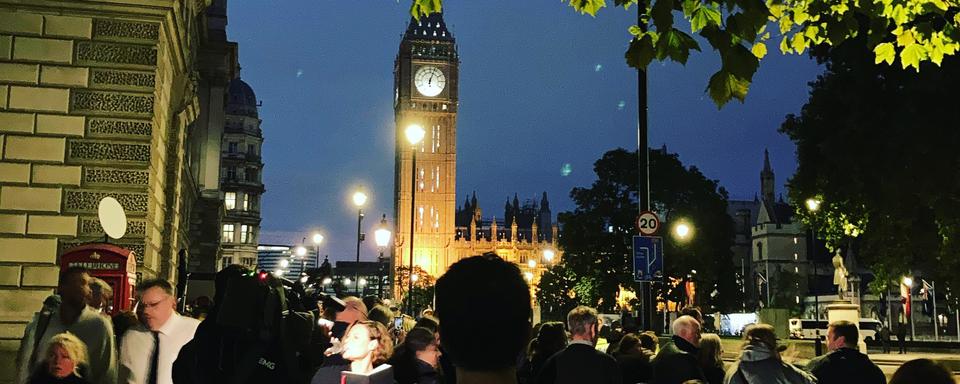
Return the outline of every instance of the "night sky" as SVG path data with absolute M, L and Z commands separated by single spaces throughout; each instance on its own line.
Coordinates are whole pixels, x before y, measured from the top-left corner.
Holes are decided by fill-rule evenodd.
M 391 216 L 394 166 L 393 67 L 401 36 L 409 19 L 409 0 L 326 1 L 233 1 L 229 2 L 228 38 L 239 43 L 242 78 L 252 86 L 263 106 L 259 109 L 265 141 L 263 149 L 265 195 L 262 200 L 261 244 L 297 244 L 317 229 L 327 236 L 321 253 L 340 260 L 354 259 L 356 240 L 356 212 L 349 200 L 355 186 L 363 186 L 370 196 L 364 227 L 369 234 L 360 258 L 374 261 L 376 253 L 372 231 L 383 212 Z M 460 57 L 460 112 L 458 118 L 458 203 L 475 190 L 486 216 L 502 216 L 504 201 L 518 192 L 521 200 L 548 194 L 554 214 L 574 208 L 568 194 L 573 187 L 589 185 L 595 179 L 591 166 L 605 151 L 618 147 L 635 149 L 637 118 L 636 71 L 626 66 L 623 58 L 629 39 L 627 28 L 635 22 L 635 11 L 609 6 L 595 18 L 578 14 L 563 1 L 484 0 L 480 1 L 446 0 L 444 19 L 458 42 Z M 649 74 L 650 147 L 665 145 L 687 165 L 697 165 L 707 177 L 718 180 L 735 199 L 751 199 L 758 192 L 763 150 L 769 148 L 779 192 L 796 167 L 793 144 L 776 130 L 787 113 L 797 113 L 808 97 L 807 83 L 823 70 L 806 56 L 781 55 L 772 42 L 744 105 L 734 101 L 719 111 L 703 90 L 720 61 L 703 40 L 704 53 L 692 55 L 686 66 L 671 62 L 651 64 Z M 566 177 L 560 173 L 565 163 L 573 170 Z M 677 25 L 689 32 L 689 23 L 679 20 Z

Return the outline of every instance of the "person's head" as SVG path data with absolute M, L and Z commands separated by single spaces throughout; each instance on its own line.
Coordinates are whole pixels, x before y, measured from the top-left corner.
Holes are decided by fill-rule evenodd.
M 693 317 L 688 315 L 678 317 L 673 323 L 671 327 L 673 334 L 685 340 L 694 346 L 699 348 L 701 327 L 699 322 Z
M 252 273 L 248 268 L 238 264 L 232 264 L 225 267 L 215 275 L 214 286 L 215 289 L 213 301 L 214 307 L 222 303 L 228 288 L 230 280 Z
M 439 327 L 439 321 L 435 317 L 431 316 L 424 316 L 417 320 L 414 326 L 416 328 L 418 327 L 427 329 L 434 333 L 438 333 Z
M 779 354 L 777 346 L 777 339 L 774 327 L 768 324 L 759 323 L 750 325 L 746 329 L 743 335 L 744 343 L 744 347 L 749 346 L 762 347 L 767 349 L 779 360 Z
M 143 282 L 138 288 L 141 296 L 140 305 L 141 314 L 140 319 L 143 324 L 152 331 L 157 331 L 168 321 L 173 314 L 176 304 L 174 289 L 170 282 L 162 279 L 154 279 Z
M 360 361 L 369 357 L 373 366 L 379 365 L 387 360 L 392 352 L 393 344 L 392 340 L 388 331 L 383 325 L 374 321 L 364 320 L 353 324 L 347 330 L 342 341 L 343 347 L 342 357 L 347 360 L 352 361 Z
M 697 320 L 697 321 L 702 327 L 703 323 L 703 317 L 702 312 L 700 308 L 695 306 L 689 306 L 684 308 L 680 312 L 680 316 L 688 316 L 692 317 Z
M 723 367 L 723 362 L 722 357 L 723 353 L 723 349 L 720 337 L 716 334 L 712 333 L 702 334 L 700 341 L 699 359 L 702 367 Z
M 516 265 L 505 261 L 493 253 L 463 259 L 453 264 L 437 281 L 435 287 L 435 313 L 441 323 L 440 332 L 441 344 L 455 366 L 466 371 L 499 371 L 516 367 L 517 357 L 527 344 L 531 326 L 530 321 L 532 314 L 529 286 Z
M 90 286 L 91 276 L 86 268 L 77 266 L 73 266 L 63 270 L 59 277 L 58 290 L 62 300 L 62 304 L 78 309 L 83 308 L 89 300 L 92 294 Z
M 854 349 L 858 348 L 859 338 L 859 334 L 857 325 L 851 322 L 844 320 L 839 320 L 829 324 L 827 339 L 828 342 L 827 347 L 831 351 L 845 347 Z
M 617 353 L 623 355 L 635 353 L 640 351 L 641 347 L 639 338 L 636 334 L 628 333 L 621 338 L 617 351 Z
M 567 335 L 563 323 L 559 322 L 544 322 L 539 328 L 536 338 L 536 344 L 534 347 L 534 353 L 548 357 L 561 350 L 567 345 Z
M 384 325 L 388 329 L 393 326 L 393 318 L 394 314 L 385 305 L 377 304 L 370 309 L 368 315 L 368 319 L 374 321 L 378 322 Z
M 941 364 L 929 359 L 922 358 L 905 362 L 898 368 L 890 379 L 889 384 L 910 384 L 914 383 L 935 384 L 955 384 L 951 372 Z
M 659 343 L 659 339 L 656 334 L 652 331 L 644 331 L 638 335 L 639 340 L 641 347 L 648 350 L 652 352 L 656 352 L 658 348 Z
M 107 303 L 112 301 L 113 294 L 113 290 L 107 282 L 98 278 L 91 278 L 90 286 L 91 290 L 91 295 L 88 301 L 88 305 L 98 310 L 102 309 L 107 310 L 106 305 Z
M 404 345 L 407 350 L 414 354 L 416 358 L 436 368 L 438 365 L 440 354 L 438 341 L 432 331 L 426 328 L 418 327 L 413 327 L 407 334 L 404 340 Z
M 362 302 L 364 303 L 365 307 L 371 310 L 376 306 L 381 304 L 382 306 L 383 302 L 378 296 L 372 295 L 367 295 L 362 298 Z
M 353 296 L 349 296 L 342 299 L 344 303 L 345 308 L 343 311 L 337 312 L 335 321 L 344 322 L 350 324 L 367 319 L 368 309 L 361 299 Z
M 599 335 L 600 324 L 597 311 L 595 309 L 585 306 L 578 306 L 570 311 L 567 316 L 567 325 L 572 338 L 586 340 L 592 342 L 596 342 Z
M 85 344 L 75 336 L 73 334 L 65 332 L 56 335 L 52 337 L 48 344 L 46 356 L 46 367 L 49 374 L 57 378 L 64 378 L 73 374 L 80 375 L 77 371 L 78 366 L 87 362 L 87 350 Z

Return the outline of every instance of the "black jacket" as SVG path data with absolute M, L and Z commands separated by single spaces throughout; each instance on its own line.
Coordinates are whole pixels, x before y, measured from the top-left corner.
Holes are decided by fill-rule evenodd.
M 618 384 L 622 384 L 619 366 L 614 358 L 602 352 L 598 351 L 592 346 L 580 343 L 571 343 L 564 349 L 549 358 L 534 382 L 538 384 L 573 383 Z
M 627 354 L 621 354 L 617 355 L 616 360 L 620 368 L 622 377 L 622 384 L 648 383 L 651 379 L 653 374 L 653 369 L 651 363 L 652 354 L 642 352 L 638 352 Z
M 696 380 L 707 381 L 699 365 L 697 355 L 698 349 L 687 341 L 677 336 L 673 336 L 671 341 L 664 345 L 653 360 L 654 376 L 652 383 L 657 384 L 680 384 L 688 380 Z
M 886 378 L 883 372 L 865 355 L 854 349 L 844 347 L 822 356 L 813 359 L 808 363 L 807 368 L 818 380 L 818 384 L 832 384 L 836 383 L 847 384 L 886 384 Z

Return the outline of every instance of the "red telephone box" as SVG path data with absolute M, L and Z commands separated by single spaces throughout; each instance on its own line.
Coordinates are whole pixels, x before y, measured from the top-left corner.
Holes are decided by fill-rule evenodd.
M 108 302 L 104 310 L 113 315 L 125 310 L 130 310 L 135 297 L 134 292 L 136 284 L 136 258 L 132 251 L 115 245 L 104 243 L 92 243 L 68 249 L 61 257 L 60 264 L 62 270 L 75 266 L 80 266 L 88 269 L 92 277 L 100 278 L 110 285 L 113 290 L 112 302 Z

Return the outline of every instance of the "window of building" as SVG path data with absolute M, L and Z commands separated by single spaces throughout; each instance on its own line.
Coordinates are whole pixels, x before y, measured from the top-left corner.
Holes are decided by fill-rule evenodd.
M 224 224 L 223 226 L 222 237 L 222 241 L 228 243 L 233 242 L 234 236 L 235 227 L 234 224 Z
M 256 145 L 254 144 L 248 144 L 247 147 L 247 153 L 251 155 L 256 155 Z
M 250 257 L 245 257 L 241 259 L 241 264 L 247 267 L 255 267 L 256 265 L 256 258 Z
M 249 195 L 244 193 L 241 197 L 241 208 L 244 212 L 249 210 Z
M 756 248 L 757 246 L 757 257 L 760 261 L 761 260 L 763 259 L 763 247 L 762 243 L 757 243 Z
M 238 143 L 236 142 L 229 142 L 228 144 L 228 148 L 227 152 L 230 153 L 236 153 L 238 149 Z
M 236 181 L 237 179 L 237 171 L 236 167 L 226 167 L 226 180 L 231 181 Z
M 246 176 L 245 180 L 248 181 L 253 182 L 257 182 L 258 180 L 258 171 L 254 168 L 248 168 L 246 171 Z
M 233 264 L 233 258 L 229 256 L 227 256 L 221 258 L 221 263 L 220 268 L 221 270 Z
M 236 208 L 236 192 L 226 192 L 225 195 L 225 209 L 230 210 L 232 210 Z
M 258 211 L 259 209 L 259 196 L 252 194 L 248 194 L 250 207 L 250 210 L 254 211 Z
M 247 225 L 241 225 L 240 242 L 240 243 L 245 244 L 247 244 L 251 242 L 252 238 L 252 232 L 251 234 L 252 229 L 251 226 Z

